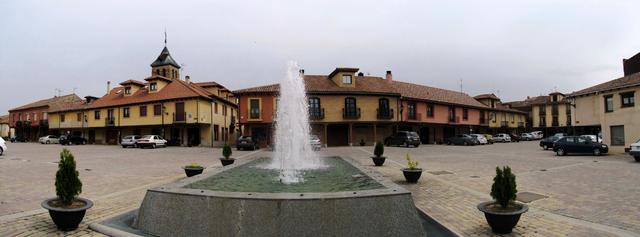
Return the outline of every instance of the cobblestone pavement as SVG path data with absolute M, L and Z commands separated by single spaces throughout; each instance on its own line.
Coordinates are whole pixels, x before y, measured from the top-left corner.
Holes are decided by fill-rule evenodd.
M 556 157 L 552 152 L 541 150 L 534 141 L 471 147 L 424 145 L 417 148 L 405 148 L 387 147 L 385 154 L 389 158 L 383 167 L 373 168 L 411 191 L 417 206 L 441 223 L 462 236 L 493 236 L 481 212 L 476 209 L 476 204 L 490 199 L 489 192 L 492 178 L 497 165 L 510 165 L 517 176 L 518 190 L 540 194 L 548 197 L 528 204 L 531 210 L 522 216 L 521 220 L 511 236 L 640 236 L 640 200 L 637 196 L 640 192 L 636 183 L 640 176 L 640 163 L 634 163 L 632 158 L 625 156 L 574 156 Z M 201 148 L 172 148 L 151 150 L 123 149 L 111 146 L 76 146 L 70 147 L 76 158 L 84 185 L 83 196 L 92 199 L 95 204 L 88 212 L 79 229 L 72 232 L 61 232 L 56 230 L 47 213 L 38 204 L 46 197 L 53 196 L 53 177 L 56 167 L 58 145 L 10 144 L 11 152 L 0 159 L 0 236 L 102 236 L 86 228 L 91 223 L 139 207 L 147 188 L 174 181 L 184 177 L 180 166 L 194 161 L 209 167 L 220 167 L 218 159 L 219 149 Z M 322 154 L 348 156 L 368 166 L 373 166 L 369 156 L 374 147 L 343 147 L 324 149 Z M 425 170 L 419 184 L 404 183 L 400 168 L 405 165 L 404 155 L 408 152 Z M 251 156 L 251 152 L 238 152 L 234 151 L 234 157 Z

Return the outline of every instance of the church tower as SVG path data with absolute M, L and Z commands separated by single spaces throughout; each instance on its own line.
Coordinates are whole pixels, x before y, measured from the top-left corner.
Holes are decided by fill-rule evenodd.
M 161 53 L 155 61 L 150 65 L 152 69 L 152 76 L 161 76 L 172 79 L 180 79 L 179 70 L 181 68 L 179 64 L 172 58 L 166 45 L 166 38 L 165 40 L 165 46 Z

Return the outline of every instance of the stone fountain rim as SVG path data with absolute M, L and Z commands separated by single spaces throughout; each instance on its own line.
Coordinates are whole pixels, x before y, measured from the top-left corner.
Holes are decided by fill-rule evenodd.
M 338 157 L 355 167 L 370 178 L 381 184 L 384 188 L 379 189 L 333 192 L 296 192 L 292 193 L 286 192 L 271 193 L 247 192 L 214 191 L 210 190 L 183 188 L 184 186 L 209 178 L 218 174 L 242 166 L 257 159 L 264 158 L 261 156 L 254 156 L 242 159 L 231 165 L 215 169 L 208 169 L 211 171 L 172 183 L 152 188 L 147 190 L 148 192 L 169 193 L 184 195 L 209 197 L 214 196 L 218 198 L 243 199 L 252 200 L 258 199 L 269 200 L 289 200 L 293 199 L 306 200 L 329 199 L 356 198 L 362 198 L 375 196 L 396 195 L 402 195 L 411 194 L 411 192 L 397 184 L 386 178 L 380 173 L 368 167 L 364 167 L 348 156 L 327 156 L 330 157 Z

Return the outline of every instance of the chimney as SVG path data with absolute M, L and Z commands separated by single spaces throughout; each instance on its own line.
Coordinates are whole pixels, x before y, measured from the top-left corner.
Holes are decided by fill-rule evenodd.
M 190 76 L 188 75 L 185 76 L 185 81 L 188 83 L 190 83 Z
M 108 95 L 111 90 L 111 88 L 110 81 L 107 81 L 107 93 Z
M 389 82 L 393 82 L 392 72 L 389 70 L 387 71 L 386 72 L 386 81 Z
M 364 76 L 363 72 L 359 72 L 358 75 L 360 77 Z

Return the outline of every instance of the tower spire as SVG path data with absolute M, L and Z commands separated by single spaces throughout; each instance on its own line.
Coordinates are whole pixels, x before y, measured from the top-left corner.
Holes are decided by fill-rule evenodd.
M 167 42 L 167 36 L 166 27 L 164 31 L 164 37 L 165 35 L 164 39 L 164 43 L 166 48 Z

